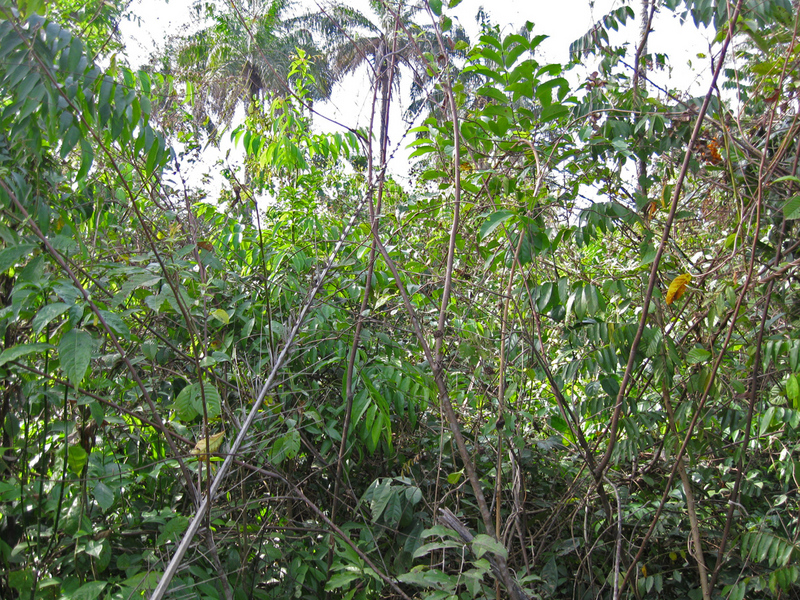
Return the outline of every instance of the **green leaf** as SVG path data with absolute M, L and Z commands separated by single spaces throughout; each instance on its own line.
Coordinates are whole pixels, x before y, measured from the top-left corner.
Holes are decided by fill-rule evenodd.
M 362 575 L 361 573 L 347 572 L 339 572 L 330 577 L 325 586 L 325 591 L 331 591 L 346 586 L 353 581 L 361 579 Z
M 221 398 L 217 389 L 213 384 L 207 382 L 202 385 L 202 395 L 201 388 L 198 383 L 193 384 L 192 395 L 192 400 L 193 406 L 198 415 L 203 415 L 203 398 L 205 398 L 207 416 L 209 420 L 213 420 L 219 416 L 221 412 Z
M 102 482 L 98 482 L 93 489 L 92 493 L 95 500 L 103 511 L 107 511 L 113 505 L 115 496 L 112 490 L 107 485 Z
M 771 429 L 772 423 L 775 413 L 775 406 L 769 406 L 764 413 L 761 419 L 760 426 L 760 435 L 764 435 Z M 759 560 L 763 560 L 763 555 L 757 559 Z
M 400 521 L 403 512 L 400 495 L 397 493 L 393 493 L 383 513 L 383 520 L 386 525 L 392 529 L 396 528 Z
M 90 363 L 92 350 L 94 344 L 92 336 L 83 330 L 73 329 L 63 335 L 59 344 L 59 355 L 61 367 L 73 385 L 79 385 L 86 373 Z
M 486 534 L 477 534 L 471 542 L 473 551 L 478 558 L 489 552 L 507 559 L 508 554 L 507 550 L 502 544 Z
M 107 582 L 99 581 L 94 581 L 83 585 L 71 594 L 65 594 L 64 596 L 65 600 L 95 600 L 101 593 L 107 585 Z
M 787 397 L 794 402 L 800 397 L 800 383 L 798 380 L 798 375 L 794 374 L 788 378 L 785 388 L 786 393 Z
M 3 273 L 13 266 L 20 262 L 23 257 L 28 257 L 37 246 L 33 244 L 20 244 L 18 245 L 3 249 L 0 253 L 0 273 Z
M 16 360 L 29 354 L 41 352 L 55 347 L 50 344 L 44 343 L 33 343 L 31 344 L 24 344 L 5 349 L 0 356 L 0 366 L 4 366 L 7 362 Z
M 711 358 L 712 354 L 708 351 L 702 348 L 694 348 L 687 353 L 686 358 L 687 363 L 692 364 L 697 364 L 702 363 L 707 361 Z
M 449 484 L 454 485 L 458 484 L 462 476 L 462 471 L 456 471 L 458 472 L 451 473 L 447 476 L 447 480 Z
M 554 595 L 557 587 L 558 587 L 558 568 L 555 557 L 552 557 L 544 566 L 541 573 L 541 577 L 544 583 L 544 590 L 547 596 L 550 597 Z
M 441 16 L 442 12 L 442 0 L 429 0 L 429 4 L 432 12 L 437 16 Z
M 542 122 L 546 122 L 564 117 L 569 114 L 569 109 L 564 105 L 556 103 L 542 109 L 540 118 Z
M 386 479 L 383 483 L 376 488 L 373 494 L 371 503 L 372 521 L 373 523 L 377 521 L 383 513 L 392 495 L 393 495 L 397 492 L 392 488 L 390 479 Z
M 788 220 L 792 220 L 800 218 L 800 194 L 787 200 L 782 209 L 785 217 Z
M 80 475 L 83 468 L 86 464 L 88 460 L 88 454 L 81 445 L 74 444 L 69 446 L 67 462 L 71 471 L 77 475 Z
M 80 180 L 84 180 L 90 169 L 93 163 L 94 157 L 94 152 L 92 146 L 89 141 L 85 139 L 80 139 L 81 153 L 81 160 L 80 167 L 76 176 L 76 179 Z
M 61 159 L 65 159 L 78 142 L 81 136 L 80 131 L 74 124 L 68 130 L 62 140 L 60 152 Z
M 156 544 L 160 546 L 164 543 L 177 540 L 186 529 L 188 527 L 189 519 L 183 516 L 176 516 L 166 523 L 156 541 Z
M 514 215 L 514 213 L 508 210 L 499 210 L 489 216 L 481 227 L 479 235 L 479 240 L 483 240 L 493 232 L 498 227 Z
M 443 540 L 441 541 L 428 543 L 421 546 L 413 553 L 413 558 L 420 558 L 433 551 L 450 548 L 463 548 L 464 544 L 458 541 L 452 540 Z
M 297 456 L 300 448 L 300 436 L 298 430 L 294 429 L 285 435 L 277 439 L 270 453 L 270 457 L 273 463 L 279 464 L 286 459 L 291 459 Z
M 112 331 L 114 333 L 129 341 L 130 338 L 130 330 L 119 315 L 105 310 L 99 310 L 99 312 L 105 322 Z
M 34 318 L 31 324 L 34 334 L 38 336 L 41 331 L 53 320 L 71 308 L 68 304 L 61 302 L 57 302 L 45 306 L 40 310 Z
M 196 382 L 184 387 L 178 395 L 174 404 L 170 407 L 175 409 L 179 420 L 185 422 L 189 422 L 193 420 L 198 416 L 203 414 L 202 397 L 200 391 L 200 383 Z M 207 416 L 209 420 L 215 419 L 221 413 L 221 400 L 218 390 L 210 383 L 206 382 L 203 386 L 203 392 L 205 396 Z

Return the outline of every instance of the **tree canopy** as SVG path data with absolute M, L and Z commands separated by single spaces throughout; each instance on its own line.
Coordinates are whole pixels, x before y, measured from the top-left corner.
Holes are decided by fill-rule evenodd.
M 197 29 L 171 38 L 145 67 L 126 65 L 119 21 L 135 17 L 127 3 L 20 0 L 0 4 L 0 597 L 50 600 L 344 598 L 734 599 L 800 597 L 800 284 L 800 81 L 799 6 L 786 0 L 653 0 L 616 6 L 571 45 L 567 64 L 547 63 L 538 48 L 548 33 L 528 22 L 517 32 L 502 31 L 483 15 L 480 35 L 468 41 L 455 16 L 459 1 L 375 1 L 370 15 L 336 3 L 309 14 L 280 0 L 199 4 Z M 712 65 L 697 96 L 671 85 L 670 56 L 647 51 L 659 15 L 674 15 L 688 28 L 709 27 L 714 37 L 706 57 Z M 370 69 L 373 120 L 324 134 L 313 126 L 331 90 L 364 64 Z M 394 179 L 387 131 L 392 101 L 424 112 L 403 137 L 411 152 L 410 171 Z M 242 163 L 207 158 L 224 135 L 243 151 Z M 199 163 L 215 184 L 186 176 Z M 396 82 L 402 69 L 411 69 L 412 91 Z

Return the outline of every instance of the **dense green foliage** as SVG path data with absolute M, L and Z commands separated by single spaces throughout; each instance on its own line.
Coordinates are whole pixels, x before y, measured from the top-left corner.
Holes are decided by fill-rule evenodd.
M 0 5 L 0 549 L 0 598 L 289 598 L 794 598 L 800 596 L 800 333 L 800 114 L 800 10 L 785 0 L 725 2 L 690 0 L 617 7 L 573 45 L 570 64 L 544 64 L 536 50 L 545 35 L 531 25 L 507 35 L 487 23 L 471 45 L 440 0 L 410 7 L 376 2 L 376 20 L 337 4 L 327 12 L 288 19 L 284 2 L 198 8 L 205 25 L 140 71 L 124 66 L 116 33 L 124 3 L 21 0 Z M 647 36 L 657 10 L 714 28 L 714 70 L 699 98 L 669 88 L 668 56 L 647 54 Z M 315 133 L 311 112 L 354 65 L 367 65 L 375 88 L 372 130 Z M 412 69 L 416 109 L 429 111 L 412 131 L 412 183 L 405 187 L 387 175 L 389 110 L 402 69 Z M 247 108 L 228 134 L 245 152 L 244 165 L 208 166 L 224 182 L 217 192 L 184 175 L 243 100 Z M 637 10 L 644 26 L 634 48 L 614 47 L 609 31 L 633 26 Z M 577 87 L 569 82 L 589 64 L 595 71 Z

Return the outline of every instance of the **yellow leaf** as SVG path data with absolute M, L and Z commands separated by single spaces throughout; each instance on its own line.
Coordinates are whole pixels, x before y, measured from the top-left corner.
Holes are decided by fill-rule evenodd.
M 223 323 L 227 325 L 230 321 L 230 317 L 225 310 L 220 308 L 212 312 L 211 315 Z
M 220 447 L 222 443 L 225 432 L 224 430 L 219 433 L 209 436 L 208 441 L 211 454 L 212 453 L 216 452 Z M 206 438 L 201 438 L 190 452 L 193 455 L 205 455 L 206 451 Z
M 666 303 L 669 305 L 680 298 L 685 291 L 686 287 L 691 280 L 692 276 L 687 273 L 675 277 L 670 285 L 666 297 Z

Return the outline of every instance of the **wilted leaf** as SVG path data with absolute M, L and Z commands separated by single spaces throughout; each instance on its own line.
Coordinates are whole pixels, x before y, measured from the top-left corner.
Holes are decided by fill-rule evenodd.
M 211 453 L 217 452 L 222 443 L 225 432 L 224 430 L 216 434 L 209 436 L 208 441 L 208 447 Z M 206 438 L 202 437 L 191 451 L 190 454 L 195 455 L 201 455 L 205 456 L 206 452 Z

